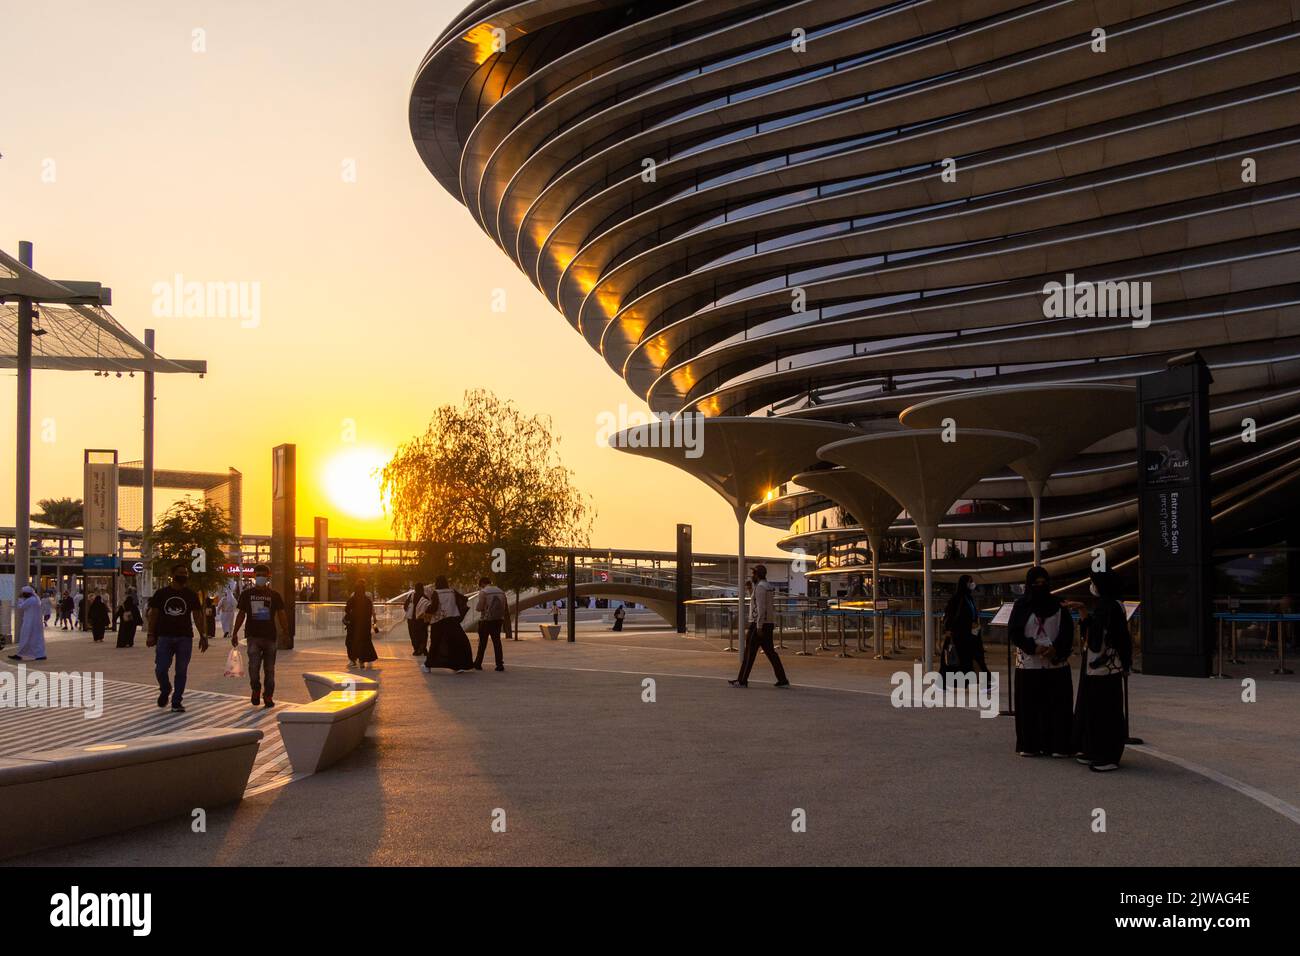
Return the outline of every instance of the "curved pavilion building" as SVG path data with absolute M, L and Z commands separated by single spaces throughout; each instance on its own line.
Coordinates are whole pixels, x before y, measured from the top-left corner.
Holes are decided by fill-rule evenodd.
M 1300 9 L 1296 0 L 644 0 L 480 0 L 468 6 L 436 41 L 417 71 L 409 103 L 412 138 L 429 170 L 633 390 L 658 411 L 805 417 L 889 430 L 909 406 L 992 387 L 1132 383 L 1179 353 L 1198 348 L 1212 370 L 1213 504 L 1218 549 L 1283 547 L 1296 531 L 1289 514 L 1300 463 Z M 1043 560 L 1056 572 L 1080 571 L 1101 542 L 1122 558 L 1136 553 L 1135 435 L 1132 426 L 1094 444 L 1054 470 L 1042 501 Z M 938 572 L 976 571 L 987 581 L 1020 579 L 1029 561 L 1032 510 L 1027 482 L 1010 469 L 977 483 L 939 525 Z M 752 516 L 790 531 L 784 545 L 817 553 L 827 570 L 861 558 L 864 536 L 854 519 L 817 492 L 789 483 Z M 1105 309 L 1048 307 L 1050 285 L 1128 290 Z M 895 521 L 895 573 L 917 568 L 908 520 Z M 1242 441 L 1244 418 L 1256 422 L 1255 441 Z

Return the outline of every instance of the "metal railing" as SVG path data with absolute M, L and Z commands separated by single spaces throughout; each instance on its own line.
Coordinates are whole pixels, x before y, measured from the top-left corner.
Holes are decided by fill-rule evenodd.
M 346 637 L 343 622 L 346 602 L 298 602 L 294 604 L 295 641 L 333 639 L 341 641 Z M 385 634 L 404 621 L 403 608 L 399 605 L 393 605 L 376 602 L 374 606 L 375 618 L 380 634 Z

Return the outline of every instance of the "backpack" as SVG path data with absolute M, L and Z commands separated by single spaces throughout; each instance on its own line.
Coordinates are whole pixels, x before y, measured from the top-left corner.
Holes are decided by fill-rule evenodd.
M 486 595 L 487 600 L 481 618 L 485 621 L 495 621 L 502 620 L 506 614 L 506 603 L 502 592 L 492 592 Z
M 463 621 L 469 609 L 469 603 L 467 597 L 458 591 L 453 591 L 455 599 L 459 617 L 458 619 Z

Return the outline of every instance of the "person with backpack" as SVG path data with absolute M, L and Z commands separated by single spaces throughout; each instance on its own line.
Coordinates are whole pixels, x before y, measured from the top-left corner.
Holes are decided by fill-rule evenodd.
M 419 615 L 430 624 L 430 649 L 422 668 L 425 673 L 436 667 L 452 669 L 457 674 L 473 670 L 474 666 L 469 640 L 460 623 L 469 610 L 468 600 L 463 594 L 451 588 L 446 577 L 441 575 L 436 578 L 433 589 L 420 604 Z
M 507 598 L 504 592 L 493 584 L 490 577 L 485 576 L 479 579 L 479 593 L 475 608 L 478 615 L 478 649 L 474 664 L 475 670 L 481 670 L 488 640 L 491 640 L 495 658 L 495 670 L 499 672 L 504 671 L 503 656 L 501 639 L 503 623 L 507 621 L 509 612 Z

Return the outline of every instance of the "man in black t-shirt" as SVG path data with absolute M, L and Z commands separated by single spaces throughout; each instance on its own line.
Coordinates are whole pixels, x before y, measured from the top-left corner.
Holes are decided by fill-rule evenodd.
M 157 706 L 165 707 L 170 699 L 173 712 L 184 713 L 183 699 L 187 677 L 187 672 L 193 649 L 192 623 L 200 633 L 199 651 L 206 652 L 208 645 L 204 625 L 202 604 L 197 593 L 188 587 L 189 566 L 183 562 L 172 567 L 171 584 L 155 592 L 149 600 L 147 615 L 147 645 L 155 648 L 155 672 L 160 690 Z M 175 662 L 175 681 L 174 690 L 169 675 L 173 658 Z
M 240 628 L 247 620 L 248 672 L 251 689 L 251 703 L 255 706 L 262 702 L 262 692 L 265 691 L 264 704 L 267 709 L 274 706 L 275 665 L 277 649 L 277 623 L 287 633 L 288 627 L 284 601 L 276 591 L 269 587 L 270 569 L 264 563 L 254 567 L 255 586 L 243 591 L 238 600 L 238 611 L 232 631 L 231 642 L 233 647 L 237 647 Z M 261 680 L 263 670 L 265 678 Z

